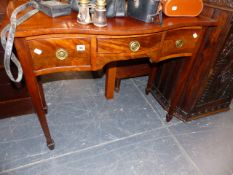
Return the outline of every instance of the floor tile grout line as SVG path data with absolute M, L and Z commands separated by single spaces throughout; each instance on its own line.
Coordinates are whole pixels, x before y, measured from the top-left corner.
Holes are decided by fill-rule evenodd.
M 142 132 L 136 133 L 132 135 L 125 137 L 124 137 L 110 141 L 111 142 L 107 142 L 97 145 L 93 145 L 95 146 L 88 147 L 84 149 L 78 150 L 71 152 L 70 152 L 56 156 L 41 160 L 42 161 L 37 161 L 30 164 L 23 165 L 18 167 L 6 170 L 5 170 L 1 172 L 0 173 L 1 174 L 14 171 L 17 170 L 32 166 L 38 164 L 51 160 L 64 157 L 72 154 L 79 153 L 89 150 L 90 150 L 104 146 L 115 143 L 119 141 L 126 140 L 130 138 L 132 138 L 145 134 L 152 132 L 153 132 L 159 129 L 163 129 L 163 128 L 168 130 L 170 134 L 174 137 L 174 136 L 170 131 L 166 125 L 164 123 L 160 117 L 159 119 L 164 127 L 155 128 L 157 129 L 147 130 Z M 154 108 L 146 98 L 145 96 L 137 86 L 134 81 L 133 83 L 134 85 L 143 97 L 145 99 L 146 103 L 148 103 L 152 109 L 156 114 L 158 114 L 155 110 Z M 177 141 L 179 144 L 178 140 Z M 180 146 L 182 147 L 181 144 Z
M 169 133 L 171 134 L 171 136 L 176 143 L 179 148 L 184 155 L 185 155 L 186 159 L 190 161 L 191 163 L 197 170 L 200 175 L 203 175 L 202 171 L 200 169 L 197 165 L 193 159 L 192 161 L 192 158 L 190 156 L 180 143 L 174 135 L 170 130 L 171 129 L 167 128 Z
M 159 117 L 158 117 L 164 127 L 165 128 L 166 128 L 173 139 L 182 153 L 185 157 L 194 167 L 198 172 L 201 175 L 203 175 L 202 171 L 200 169 L 196 164 L 185 150 L 182 145 L 181 145 L 177 139 L 174 135 L 169 128 L 169 126 L 165 125 L 165 124 L 161 118 Z M 154 112 L 155 113 L 157 114 L 154 108 L 150 103 L 146 97 L 141 91 L 134 81 L 131 78 L 131 80 L 133 84 L 136 88 L 138 92 L 139 92 L 146 102 L 152 109 Z
M 156 130 L 165 129 L 167 129 L 163 127 L 165 126 L 154 129 L 145 131 L 137 133 L 134 134 L 126 137 L 124 137 L 117 139 L 106 142 L 96 145 L 92 146 L 79 150 L 69 152 L 59 155 L 37 161 L 27 164 L 19 166 L 19 167 L 9 169 L 1 171 L 0 174 L 7 173 L 18 170 L 25 168 L 42 163 L 47 162 L 47 161 L 56 159 L 71 155 L 72 154 L 77 154 L 85 151 L 92 150 L 96 148 L 98 148 L 115 143 L 122 141 L 139 136 L 141 136 L 141 135 L 156 131 Z
M 151 141 L 155 141 L 166 138 L 170 137 L 171 139 L 171 136 L 169 135 L 167 136 L 162 136 L 155 139 L 147 139 L 145 140 L 142 142 L 139 143 L 145 143 L 143 142 L 145 141 L 146 142 Z M 113 152 L 114 151 L 119 149 L 119 147 L 115 148 L 117 149 L 110 150 L 99 154 L 94 156 L 91 156 L 91 158 L 94 158 L 101 155 Z M 121 148 L 134 145 L 134 143 L 130 143 L 130 144 L 122 146 Z M 73 162 L 75 161 L 70 161 Z M 81 160 L 83 160 L 82 158 Z
M 8 141 L 0 141 L 0 144 L 8 144 L 14 142 L 20 142 L 31 139 L 35 139 L 40 137 L 44 135 L 42 133 L 36 136 L 29 137 L 21 139 L 16 139 Z
M 58 155 L 58 158 L 72 154 L 77 152 L 77 153 L 88 150 L 95 149 L 95 147 L 99 147 L 104 146 L 110 144 L 112 144 L 119 141 L 126 140 L 130 138 L 136 137 L 141 135 L 156 131 L 157 130 L 165 128 L 163 127 L 159 127 L 159 128 L 148 130 L 142 132 L 136 133 L 132 135 L 125 137 L 121 137 L 123 138 L 113 140 L 109 142 L 105 142 L 105 143 L 98 145 L 94 145 L 93 147 L 89 147 L 84 149 L 72 152 L 69 152 L 64 154 Z M 16 169 L 21 169 L 26 167 L 29 166 L 36 164 L 38 164 L 48 160 L 55 159 L 56 157 L 57 156 L 41 160 L 41 162 L 39 161 L 33 162 L 32 164 L 28 164 L 24 165 L 14 168 L 5 170 L 1 172 L 0 173 L 1 174 L 7 172 L 14 171 Z M 99 96 L 98 94 L 97 96 Z
M 146 97 L 146 95 L 142 93 L 140 89 L 134 81 L 132 78 L 131 80 L 133 84 L 136 88 L 137 90 L 146 102 L 150 107 L 155 114 L 160 115 L 156 110 L 152 104 L 150 103 Z M 165 125 L 163 120 L 159 117 L 158 118 L 165 127 L 167 127 L 167 125 Z M 183 122 L 179 122 L 178 124 L 182 123 Z M 168 125 L 171 126 L 175 126 L 173 125 Z M 175 125 L 177 125 L 176 123 Z

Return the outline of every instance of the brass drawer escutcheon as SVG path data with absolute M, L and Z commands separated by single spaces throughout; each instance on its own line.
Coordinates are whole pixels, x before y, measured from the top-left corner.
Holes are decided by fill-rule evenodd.
M 129 45 L 130 50 L 133 52 L 137 52 L 140 48 L 140 43 L 137 41 L 131 41 Z
M 182 48 L 184 44 L 183 40 L 176 40 L 175 44 L 176 46 L 176 48 Z
M 68 56 L 68 52 L 64 49 L 61 48 L 56 51 L 56 55 L 57 59 L 62 60 L 66 59 Z

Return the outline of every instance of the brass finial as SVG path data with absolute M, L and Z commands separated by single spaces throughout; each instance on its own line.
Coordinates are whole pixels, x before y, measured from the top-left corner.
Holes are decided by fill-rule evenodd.
M 106 4 L 106 0 L 97 0 L 96 2 L 96 6 L 100 9 L 101 9 L 105 8 Z

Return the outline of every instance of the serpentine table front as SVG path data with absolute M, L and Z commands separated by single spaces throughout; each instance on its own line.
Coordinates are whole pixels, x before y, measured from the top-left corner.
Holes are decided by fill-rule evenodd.
M 154 63 L 173 58 L 180 57 L 187 57 L 189 64 L 184 68 L 190 70 L 192 63 L 195 59 L 196 54 L 204 39 L 205 32 L 211 26 L 215 26 L 216 22 L 210 19 L 202 17 L 192 18 L 164 18 L 163 25 L 145 23 L 129 17 L 115 18 L 108 19 L 108 23 L 107 27 L 99 28 L 91 24 L 87 25 L 82 25 L 77 23 L 77 13 L 73 12 L 72 15 L 55 18 L 51 18 L 39 12 L 17 28 L 14 44 L 24 72 L 24 76 L 29 93 L 32 99 L 35 110 L 46 138 L 47 144 L 50 149 L 54 149 L 54 142 L 51 137 L 48 125 L 46 119 L 46 103 L 44 97 L 43 90 L 37 80 L 38 76 L 56 72 L 73 71 L 92 71 L 99 70 L 109 63 L 121 60 L 126 60 L 147 57 Z M 185 81 L 189 74 L 180 76 L 176 89 L 167 117 L 167 121 L 170 120 L 178 99 L 182 93 L 182 89 L 185 85 Z M 113 93 L 116 73 L 116 67 L 114 65 L 107 68 L 106 85 L 106 96 L 108 99 L 113 97 Z M 8 9 L 10 11 L 20 4 L 18 2 L 10 2 Z

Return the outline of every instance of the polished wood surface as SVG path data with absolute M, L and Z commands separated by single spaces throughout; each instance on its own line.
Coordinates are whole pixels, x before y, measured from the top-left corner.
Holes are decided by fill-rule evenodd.
M 36 75 L 40 75 L 50 73 L 61 71 L 76 70 L 98 70 L 103 68 L 108 63 L 121 60 L 135 59 L 149 56 L 152 62 L 157 62 L 176 57 L 191 56 L 197 41 L 200 36 L 201 26 L 185 27 L 174 29 L 173 25 L 171 30 L 164 29 L 164 31 L 156 32 L 158 25 L 155 28 L 155 33 L 149 34 L 120 36 L 112 35 L 113 36 L 105 35 L 95 35 L 95 31 L 93 35 L 81 34 L 54 34 L 25 37 L 25 44 L 29 47 Z M 58 60 L 55 56 L 58 49 L 63 49 L 68 53 L 68 57 L 63 60 Z M 140 46 L 139 50 L 135 52 L 130 50 L 130 43 L 135 41 L 139 42 Z M 76 45 L 81 45 L 85 46 L 85 51 L 77 51 Z M 176 41 L 182 41 L 181 47 L 177 46 Z M 35 52 L 36 49 L 41 51 L 41 55 Z M 95 56 L 91 57 L 91 53 L 95 53 Z M 164 27 L 159 27 L 161 31 Z M 202 25 L 202 21 L 201 19 L 200 25 Z M 67 28 L 66 32 L 70 30 Z M 213 21 L 212 25 L 214 25 Z
M 1 0 L 0 9 L 0 24 L 5 15 L 8 2 L 8 0 Z
M 114 18 L 110 18 L 107 20 L 108 24 L 106 27 L 100 28 L 95 26 L 91 24 L 87 25 L 82 25 L 77 22 L 77 13 L 73 12 L 70 16 L 65 16 L 52 19 L 43 14 L 44 13 L 39 12 L 30 19 L 25 22 L 17 27 L 16 37 L 24 37 L 37 35 L 58 34 L 83 34 L 108 35 L 112 36 L 117 35 L 123 36 L 126 35 L 138 35 L 147 34 L 164 31 L 165 30 L 169 30 L 177 28 L 193 26 L 212 26 L 216 24 L 215 20 L 211 20 L 205 17 L 185 18 L 164 18 L 163 24 L 161 26 L 157 24 L 145 23 L 129 17 Z M 127 30 L 124 29 L 127 25 Z M 10 5 L 11 7 L 16 5 Z
M 48 35 L 50 36 L 34 37 L 26 40 L 28 41 L 26 42 L 30 49 L 30 53 L 32 57 L 33 64 L 35 71 L 36 74 L 38 75 L 55 71 L 58 71 L 58 69 L 62 69 L 60 71 L 68 70 L 73 67 L 80 67 L 80 69 L 89 69 L 90 71 L 91 63 L 90 53 L 91 43 L 91 38 L 87 36 L 86 37 L 82 37 L 77 35 Z M 56 52 L 61 48 L 65 51 L 67 52 L 67 58 L 63 60 L 60 60 L 56 58 Z M 78 45 L 84 45 L 86 50 L 82 51 L 77 51 L 75 46 L 77 46 Z M 42 53 L 40 54 L 36 54 L 34 49 L 38 49 L 42 51 Z
M 114 37 L 104 37 L 102 38 L 98 37 L 97 44 L 98 44 L 98 48 L 97 52 L 101 54 L 110 54 L 114 53 L 119 54 L 133 54 L 129 48 L 129 43 L 132 41 L 138 41 L 140 44 L 140 48 L 137 53 L 141 52 L 141 54 L 145 54 L 145 56 L 147 52 L 151 50 L 152 51 L 156 50 L 160 48 L 160 42 L 162 37 L 161 33 L 149 35 L 144 35 L 128 37 L 118 37 L 120 36 Z
M 93 71 L 101 69 L 107 64 L 106 87 L 106 96 L 108 99 L 113 98 L 117 68 L 117 61 L 137 59 L 147 57 L 154 63 L 177 57 L 184 57 L 189 58 L 186 68 L 190 72 L 192 63 L 196 58 L 199 47 L 202 42 L 207 27 L 218 25 L 215 21 L 204 17 L 190 18 L 165 18 L 163 25 L 152 24 L 144 23 L 129 17 L 108 19 L 108 23 L 107 27 L 99 28 L 92 25 L 81 25 L 77 23 L 76 18 L 77 13 L 73 13 L 69 16 L 55 18 L 51 18 L 41 13 L 37 14 L 18 27 L 15 36 L 15 46 L 24 71 L 24 75 L 28 90 L 46 138 L 48 147 L 54 149 L 54 143 L 50 135 L 46 119 L 44 105 L 45 107 L 44 95 L 37 80 L 37 76 L 45 74 L 66 71 Z M 183 74 L 175 89 L 176 94 L 173 99 L 168 112 L 167 120 L 170 120 L 173 115 L 174 109 L 176 105 L 189 74 Z M 10 11 L 18 5 L 18 2 L 11 1 L 8 11 Z M 177 39 L 172 35 L 177 33 Z
M 167 55 L 173 57 L 174 57 L 174 55 L 182 53 L 183 54 L 182 56 L 191 56 L 194 48 L 195 48 L 196 45 L 202 28 L 200 27 L 190 27 L 188 28 L 180 29 L 168 31 L 164 40 L 161 56 L 161 60 L 164 56 L 166 58 Z M 178 48 L 174 43 L 179 40 L 180 40 L 183 42 L 183 46 Z M 179 58 L 181 55 L 178 55 Z

